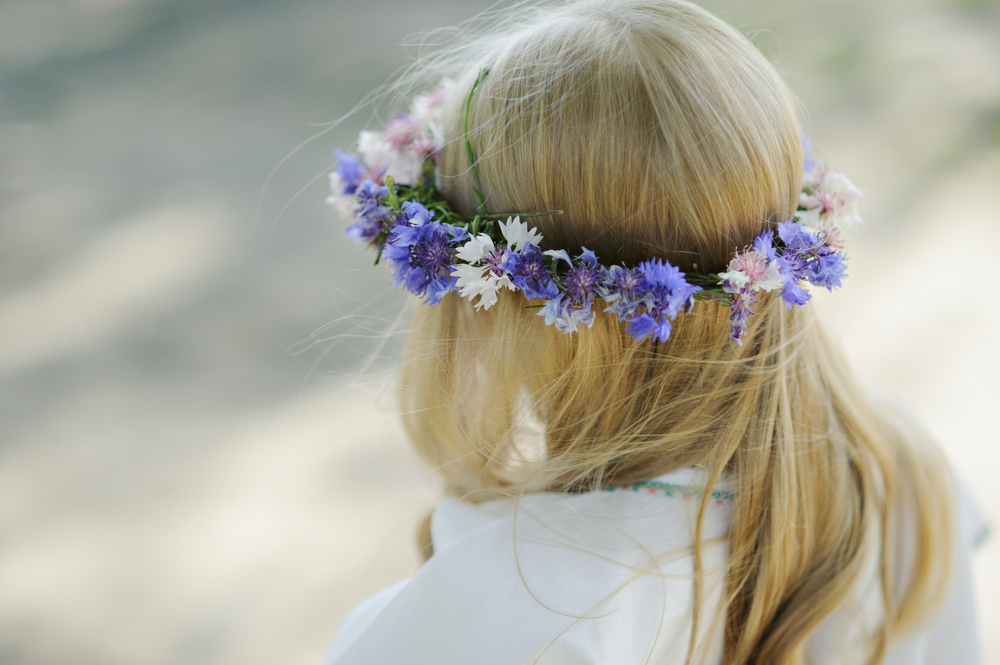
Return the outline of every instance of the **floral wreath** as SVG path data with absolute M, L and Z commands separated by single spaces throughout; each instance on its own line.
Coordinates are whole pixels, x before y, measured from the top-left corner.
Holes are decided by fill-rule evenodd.
M 669 338 L 673 319 L 700 300 L 714 300 L 730 308 L 731 340 L 741 345 L 760 292 L 778 290 L 787 308 L 806 303 L 811 297 L 802 282 L 834 290 L 846 275 L 843 230 L 860 222 L 856 206 L 861 193 L 844 175 L 807 156 L 798 208 L 793 218 L 776 225 L 777 237 L 769 228 L 756 237 L 752 245 L 736 251 L 725 272 L 716 274 L 684 273 L 664 259 L 652 258 L 633 267 L 603 262 L 589 249 L 572 258 L 565 249 L 541 251 L 542 235 L 521 218 L 556 215 L 563 211 L 487 214 L 476 162 L 468 136 L 468 112 L 474 92 L 489 71 L 483 70 L 471 88 L 465 110 L 465 147 L 475 182 L 479 213 L 470 219 L 455 213 L 434 185 L 436 159 L 446 140 L 438 119 L 444 102 L 452 92 L 455 84 L 447 78 L 434 90 L 412 100 L 410 111 L 397 114 L 383 131 L 361 131 L 355 155 L 336 150 L 337 168 L 330 175 L 332 194 L 326 201 L 354 219 L 346 234 L 376 250 L 376 265 L 384 257 L 392 265 L 394 281 L 432 306 L 453 290 L 485 310 L 496 304 L 500 289 L 521 291 L 528 300 L 543 299 L 543 305 L 527 305 L 562 332 L 572 334 L 580 325 L 591 326 L 595 319 L 594 300 L 605 300 L 604 310 L 626 324 L 626 332 L 637 341 L 650 337 L 663 342 Z

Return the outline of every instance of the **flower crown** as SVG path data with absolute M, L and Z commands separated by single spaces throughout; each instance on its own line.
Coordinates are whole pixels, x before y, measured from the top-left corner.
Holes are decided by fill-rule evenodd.
M 664 259 L 652 258 L 633 266 L 604 263 L 588 248 L 573 258 L 563 249 L 541 251 L 542 235 L 521 219 L 562 214 L 558 211 L 488 215 L 468 134 L 468 112 L 473 94 L 487 71 L 481 72 L 466 100 L 465 147 L 475 181 L 480 213 L 470 219 L 455 213 L 434 186 L 436 158 L 446 139 L 438 120 L 443 105 L 455 84 L 446 78 L 434 91 L 414 98 L 409 112 L 398 113 L 383 131 L 361 131 L 355 155 L 334 151 L 339 163 L 330 176 L 332 194 L 326 201 L 355 219 L 346 234 L 376 250 L 376 265 L 383 256 L 392 266 L 395 282 L 433 306 L 452 290 L 486 310 L 496 303 L 500 289 L 521 291 L 528 300 L 541 299 L 543 304 L 527 305 L 560 331 L 572 334 L 579 325 L 591 326 L 595 318 L 594 300 L 605 300 L 604 310 L 626 324 L 626 332 L 637 341 L 650 337 L 666 342 L 676 316 L 701 300 L 714 300 L 730 308 L 731 340 L 741 345 L 759 292 L 779 290 L 786 307 L 805 304 L 811 297 L 803 282 L 833 290 L 846 275 L 843 230 L 862 221 L 857 212 L 858 189 L 843 175 L 808 157 L 796 217 L 762 232 L 750 246 L 735 251 L 726 271 L 716 274 L 684 273 Z

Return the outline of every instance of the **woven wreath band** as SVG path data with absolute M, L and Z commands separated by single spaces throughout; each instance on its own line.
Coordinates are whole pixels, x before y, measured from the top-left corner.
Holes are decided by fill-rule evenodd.
M 446 79 L 434 91 L 414 98 L 409 111 L 397 114 L 382 131 L 362 131 L 354 154 L 334 151 L 339 163 L 330 176 L 332 193 L 327 201 L 354 219 L 346 234 L 376 251 L 376 265 L 384 257 L 392 266 L 394 282 L 434 306 L 453 290 L 485 310 L 496 304 L 500 289 L 522 292 L 526 299 L 543 301 L 529 306 L 558 330 L 570 334 L 595 322 L 594 300 L 604 300 L 604 311 L 617 316 L 633 339 L 668 340 L 676 315 L 691 310 L 697 301 L 714 300 L 730 308 L 731 340 L 741 345 L 760 292 L 778 291 L 787 308 L 805 304 L 811 297 L 806 284 L 834 290 L 846 275 L 843 232 L 861 222 L 856 205 L 861 192 L 843 175 L 808 157 L 796 216 L 758 234 L 752 245 L 735 251 L 726 271 L 717 274 L 685 273 L 665 260 L 653 257 L 634 266 L 604 262 L 588 249 L 573 257 L 565 250 L 541 250 L 543 236 L 523 219 L 559 214 L 563 211 L 487 214 L 475 160 L 468 138 L 468 105 L 485 72 L 475 82 L 466 103 L 466 150 L 475 180 L 480 214 L 468 219 L 454 212 L 433 184 L 437 155 L 446 140 L 438 120 L 443 103 L 453 91 L 453 83 Z

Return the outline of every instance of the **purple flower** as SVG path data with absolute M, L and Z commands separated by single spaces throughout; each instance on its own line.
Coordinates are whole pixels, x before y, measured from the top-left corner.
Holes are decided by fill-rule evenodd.
M 433 219 L 434 213 L 418 202 L 412 201 L 405 201 L 402 205 L 403 212 L 405 213 L 409 221 L 409 225 L 413 226 L 417 226 L 429 223 Z
M 816 257 L 829 252 L 822 240 L 803 226 L 792 221 L 778 223 L 778 234 L 785 246 L 777 262 L 780 272 L 784 279 L 784 285 L 781 296 L 789 310 L 794 305 L 801 305 L 811 299 L 811 295 L 798 284 L 810 270 L 810 264 Z
M 369 243 L 376 239 L 383 229 L 386 221 L 392 215 L 392 209 L 385 205 L 381 205 L 381 201 L 388 195 L 388 188 L 369 179 L 362 182 L 356 189 L 355 194 L 358 204 L 355 223 L 347 228 L 346 233 L 358 242 Z
M 508 251 L 503 267 L 510 275 L 514 285 L 521 290 L 527 299 L 542 298 L 552 299 L 559 295 L 558 287 L 549 269 L 544 263 L 544 255 L 536 245 L 528 243 L 524 245 L 523 249 L 519 252 Z
M 639 270 L 643 275 L 648 289 L 645 296 L 647 303 L 647 308 L 652 315 L 666 314 L 673 319 L 682 307 L 691 308 L 694 303 L 694 294 L 702 289 L 686 282 L 684 275 L 678 268 L 665 261 L 655 259 L 640 264 Z
M 617 265 L 610 268 L 610 273 L 613 291 L 624 299 L 634 300 L 640 297 L 642 289 L 644 288 L 646 283 L 643 273 L 635 269 L 627 269 Z
M 684 273 L 668 262 L 659 259 L 655 259 L 639 264 L 638 271 L 642 276 L 644 284 L 644 292 L 641 299 L 647 311 L 628 322 L 627 331 L 638 341 L 649 335 L 662 342 L 668 341 L 672 328 L 670 323 L 683 308 L 690 309 L 694 303 L 694 295 L 702 288 L 689 284 L 684 278 Z
M 665 342 L 669 338 L 672 328 L 670 322 L 665 318 L 655 318 L 648 313 L 642 313 L 631 320 L 626 327 L 626 332 L 630 335 L 638 342 L 648 336 L 652 335 L 655 339 Z
M 544 316 L 547 324 L 556 326 L 559 331 L 570 333 L 574 332 L 580 324 L 591 326 L 596 317 L 592 307 L 594 298 L 605 292 L 608 284 L 608 270 L 600 264 L 595 254 L 590 250 L 583 248 L 582 254 L 578 256 L 575 264 L 571 262 L 565 250 L 549 251 L 544 253 L 558 260 L 564 260 L 569 264 L 569 268 L 563 278 L 563 293 L 548 301 L 538 314 Z
M 566 300 L 562 295 L 547 301 L 543 308 L 539 310 L 538 315 L 544 317 L 547 325 L 554 325 L 559 331 L 570 334 L 575 332 L 579 324 L 590 327 L 595 319 L 595 313 L 591 308 L 581 309 L 575 308 L 572 303 Z
M 742 347 L 742 339 L 748 331 L 748 318 L 754 314 L 753 306 L 756 302 L 755 292 L 751 289 L 745 288 L 734 294 L 732 294 L 729 305 L 731 308 L 730 320 L 731 326 L 731 339 Z
M 786 249 L 795 252 L 808 252 L 814 250 L 818 245 L 822 244 L 816 236 L 800 224 L 789 220 L 778 224 L 778 233 L 780 238 L 784 244 Z
M 773 231 L 769 230 L 765 230 L 753 241 L 754 249 L 766 256 L 769 261 L 776 261 L 776 250 L 773 244 Z
M 646 286 L 645 277 L 636 269 L 629 269 L 616 265 L 609 268 L 610 283 L 604 296 L 605 300 L 611 304 L 604 308 L 606 312 L 617 315 L 620 321 L 635 318 L 643 305 L 642 296 Z
M 804 152 L 810 152 L 812 149 L 812 143 L 805 134 L 804 129 L 800 123 L 798 126 L 800 137 L 801 144 Z
M 333 152 L 339 161 L 335 172 L 344 187 L 340 194 L 354 194 L 358 186 L 361 182 L 367 170 L 361 163 L 357 154 L 345 153 L 338 149 Z
M 608 270 L 600 265 L 595 253 L 583 247 L 583 253 L 577 257 L 577 263 L 571 266 L 563 279 L 563 283 L 568 301 L 578 308 L 589 309 L 592 305 L 594 297 L 599 294 L 599 289 L 605 286 L 608 279 Z
M 800 138 L 804 154 L 804 169 L 807 174 L 817 165 L 817 160 L 809 157 L 808 153 L 812 151 L 812 142 L 807 138 L 801 125 L 800 124 L 799 129 Z
M 454 263 L 455 245 L 466 237 L 464 230 L 432 220 L 433 213 L 419 203 L 409 202 L 403 204 L 406 223 L 392 227 L 383 253 L 393 266 L 395 286 L 404 285 L 411 293 L 423 297 L 426 304 L 438 304 L 447 293 L 455 289 L 456 279 L 450 274 Z
M 827 254 L 818 256 L 809 264 L 805 277 L 811 284 L 824 287 L 831 291 L 835 288 L 841 286 L 841 281 L 846 275 L 846 266 L 844 260 L 844 254 L 840 252 L 832 252 Z
M 787 308 L 791 309 L 793 305 L 802 305 L 811 299 L 811 295 L 797 284 L 806 272 L 806 265 L 802 257 L 794 253 L 787 253 L 776 260 L 784 280 L 784 284 L 781 296 Z
M 784 222 L 778 225 L 778 232 L 785 246 L 777 263 L 784 280 L 782 298 L 789 309 L 794 305 L 801 305 L 811 299 L 810 294 L 798 284 L 804 279 L 812 284 L 825 287 L 829 290 L 840 286 L 842 278 L 846 277 L 846 267 L 843 253 L 832 247 L 828 237 L 824 232 L 816 235 L 798 223 Z
M 368 179 L 360 183 L 356 188 L 355 195 L 359 204 L 358 216 L 382 217 L 387 216 L 389 212 L 376 211 L 377 208 L 384 208 L 390 210 L 388 207 L 380 205 L 382 199 L 388 196 L 388 187 L 376 183 L 372 180 Z

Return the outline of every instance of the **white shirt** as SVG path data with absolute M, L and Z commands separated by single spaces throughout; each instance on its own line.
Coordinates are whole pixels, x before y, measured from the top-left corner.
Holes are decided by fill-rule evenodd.
M 360 603 L 343 621 L 324 665 L 432 664 L 439 665 L 582 665 L 683 664 L 688 657 L 692 620 L 694 523 L 700 498 L 698 473 L 684 468 L 627 489 L 582 493 L 544 493 L 472 504 L 446 497 L 433 513 L 431 527 L 435 554 L 412 576 Z M 973 537 L 983 526 L 970 502 L 963 499 L 963 536 L 945 609 L 927 630 L 891 646 L 885 662 L 892 665 L 979 665 L 969 558 Z M 724 583 L 730 488 L 725 481 L 715 487 L 704 522 L 702 552 L 704 588 L 696 651 L 694 662 L 721 663 L 723 636 L 722 620 L 715 621 Z M 856 662 L 852 654 L 880 610 L 880 593 L 874 564 L 870 575 L 863 575 L 857 594 L 813 631 L 806 648 L 811 662 L 819 665 Z

